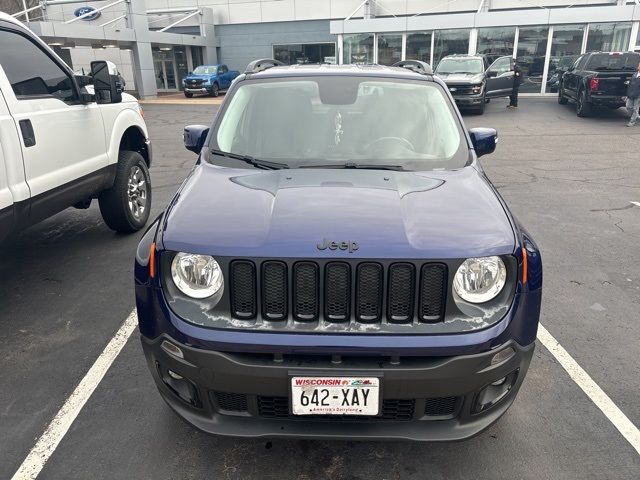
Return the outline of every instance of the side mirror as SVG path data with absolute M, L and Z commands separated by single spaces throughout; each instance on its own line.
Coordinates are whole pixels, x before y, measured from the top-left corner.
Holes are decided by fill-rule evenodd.
M 484 155 L 494 153 L 498 139 L 498 135 L 496 130 L 492 128 L 473 128 L 468 131 L 477 157 L 480 157 Z
M 188 75 L 192 75 L 193 73 L 194 72 L 190 71 L 189 70 Z
M 122 101 L 122 96 L 123 86 L 117 71 L 110 73 L 109 63 L 105 61 L 95 61 L 91 63 L 91 74 L 93 79 L 96 101 L 101 104 L 112 103 L 118 103 Z
M 209 131 L 209 127 L 202 125 L 189 125 L 184 128 L 183 137 L 185 148 L 197 154 L 199 154 L 203 146 Z
M 487 70 L 486 74 L 488 78 L 492 78 L 497 77 L 498 73 L 497 71 L 493 70 Z

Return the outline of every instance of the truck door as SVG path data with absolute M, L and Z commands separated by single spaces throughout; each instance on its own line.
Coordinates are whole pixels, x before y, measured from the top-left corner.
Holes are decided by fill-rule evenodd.
M 511 67 L 512 63 L 512 58 L 509 56 L 504 56 L 495 60 L 486 72 L 486 93 L 488 98 L 507 96 L 511 93 L 513 87 L 514 77 L 514 72 Z
M 10 85 L 2 85 L 4 96 L 20 136 L 26 181 L 31 191 L 31 221 L 38 221 L 86 198 L 103 181 L 108 161 L 103 121 L 99 106 L 95 103 L 85 105 L 80 102 L 77 86 L 68 67 L 43 44 L 22 30 L 0 29 L 0 64 Z
M 229 78 L 228 69 L 225 65 L 220 65 L 218 68 L 218 76 L 220 83 L 220 87 L 221 89 L 225 89 L 229 88 L 230 84 Z
M 9 151 L 6 155 L 4 151 L 10 147 L 8 137 L 10 135 L 15 138 L 16 133 L 12 118 L 9 113 L 1 91 L 0 92 L 0 242 L 14 229 L 15 223 L 14 202 L 12 193 L 9 187 L 9 175 L 7 167 L 7 163 L 9 160 Z M 21 156 L 17 159 L 21 166 L 22 162 Z M 3 73 L 0 69 L 0 77 Z
M 577 92 L 579 77 L 578 72 L 582 70 L 587 62 L 589 55 L 589 53 L 578 58 L 572 67 L 566 72 L 564 74 L 562 78 L 562 86 L 564 94 L 569 97 L 576 99 L 577 97 Z

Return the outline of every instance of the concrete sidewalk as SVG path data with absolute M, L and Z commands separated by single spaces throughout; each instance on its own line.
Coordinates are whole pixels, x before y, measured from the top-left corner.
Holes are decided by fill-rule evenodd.
M 173 104 L 178 105 L 220 105 L 224 99 L 224 93 L 218 97 L 214 97 L 201 95 L 197 95 L 191 98 L 186 98 L 182 92 L 179 93 L 163 94 L 158 95 L 158 97 L 153 99 L 140 100 L 141 105 L 150 104 L 154 104 L 169 105 Z

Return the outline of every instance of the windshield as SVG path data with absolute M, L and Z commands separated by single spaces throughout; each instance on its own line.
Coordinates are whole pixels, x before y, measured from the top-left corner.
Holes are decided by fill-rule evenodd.
M 459 74 L 463 73 L 472 74 L 478 74 L 484 72 L 484 65 L 482 60 L 478 58 L 443 58 L 436 68 L 436 74 Z
M 193 73 L 196 74 L 214 74 L 218 71 L 216 66 L 199 66 L 194 69 Z
M 440 86 L 431 82 L 343 76 L 318 76 L 242 82 L 227 102 L 215 126 L 209 151 L 215 153 L 207 158 L 214 163 L 231 167 L 229 158 L 236 157 L 233 166 L 242 166 L 237 156 L 275 163 L 281 168 L 291 168 L 321 166 L 325 168 L 392 168 L 398 170 L 430 170 L 436 168 L 457 168 L 465 165 L 468 159 L 468 150 L 461 128 Z M 221 151 L 231 154 L 222 159 Z
M 635 71 L 640 61 L 640 55 L 633 53 L 602 53 L 591 55 L 591 56 L 585 69 L 595 71 L 616 70 L 620 71 L 625 70 Z

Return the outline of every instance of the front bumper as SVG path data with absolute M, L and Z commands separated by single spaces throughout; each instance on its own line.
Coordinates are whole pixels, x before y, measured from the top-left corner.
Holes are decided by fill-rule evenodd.
M 210 93 L 211 91 L 211 87 L 207 88 L 203 86 L 203 87 L 194 88 L 186 87 L 184 89 L 185 92 L 192 93 Z
M 481 432 L 497 420 L 512 404 L 526 374 L 534 349 L 534 343 L 523 347 L 512 340 L 488 352 L 450 357 L 373 357 L 351 356 L 335 358 L 328 355 L 283 355 L 219 352 L 194 348 L 181 344 L 165 334 L 154 339 L 142 336 L 143 349 L 150 369 L 159 390 L 167 404 L 182 418 L 197 428 L 208 433 L 240 437 L 343 438 L 363 440 L 390 439 L 425 441 L 449 441 L 466 439 Z M 295 417 L 290 414 L 289 399 L 289 383 L 291 375 L 306 376 L 380 376 L 383 405 L 381 417 Z M 508 376 L 511 386 L 497 402 L 479 413 L 473 413 L 480 394 L 486 386 Z M 168 384 L 166 375 L 169 370 L 188 386 L 186 397 Z M 162 341 L 168 341 L 182 350 L 184 358 L 174 356 L 161 347 Z M 513 348 L 513 354 L 496 365 L 490 365 L 495 353 Z
M 484 93 L 479 94 L 465 95 L 458 95 L 452 94 L 455 101 L 458 106 L 463 107 L 476 106 L 481 105 L 485 102 Z

